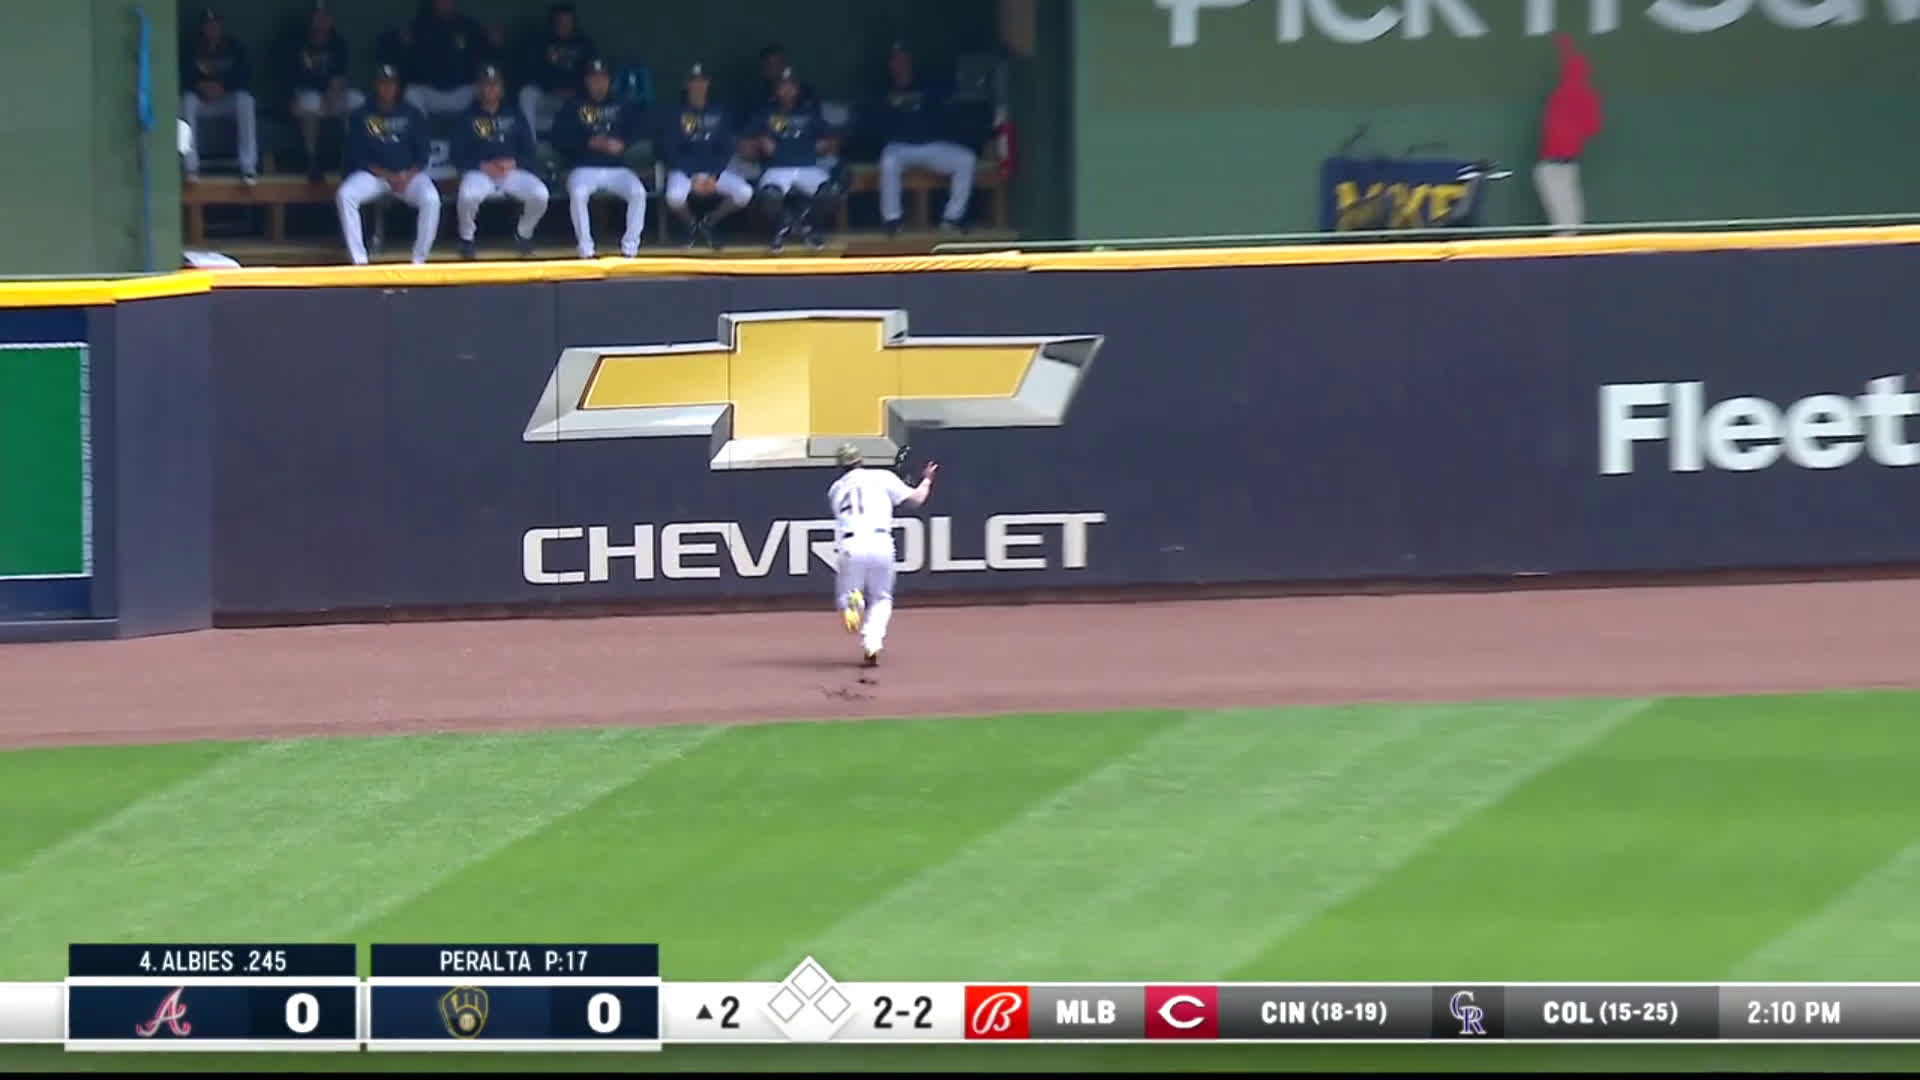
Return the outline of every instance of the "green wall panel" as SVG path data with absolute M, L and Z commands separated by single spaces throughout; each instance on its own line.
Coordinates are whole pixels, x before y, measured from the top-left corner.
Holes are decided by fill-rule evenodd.
M 90 488 L 84 432 L 87 421 L 86 350 L 85 345 L 50 347 L 0 346 L 0 578 L 81 576 L 90 571 Z
M 1920 76 L 1912 57 L 1920 39 L 1920 4 L 1897 0 L 1753 0 L 1745 17 L 1711 33 L 1679 33 L 1652 20 L 1649 0 L 1618 0 L 1618 23 L 1596 35 L 1589 15 L 1605 1 L 1409 0 L 1387 5 L 1353 0 L 1260 0 L 1198 11 L 1193 44 L 1172 46 L 1173 13 L 1153 0 L 1079 0 L 1075 10 L 1076 208 L 1082 237 L 1311 230 L 1318 227 L 1318 167 L 1362 122 L 1370 125 L 1369 149 L 1397 154 L 1416 144 L 1440 143 L 1455 156 L 1493 156 L 1520 171 L 1490 194 L 1485 219 L 1490 224 L 1537 223 L 1543 219 L 1527 173 L 1537 152 L 1540 108 L 1554 81 L 1558 60 L 1545 21 L 1528 16 L 1558 9 L 1557 25 L 1581 38 L 1607 102 L 1608 131 L 1590 147 L 1584 169 L 1589 219 L 1608 221 L 1897 212 L 1915 208 L 1910 178 L 1920 166 L 1920 127 L 1911 106 Z M 1389 33 L 1361 45 L 1331 41 L 1311 17 L 1316 6 L 1358 15 L 1381 9 L 1400 17 Z M 1768 12 L 1857 12 L 1859 21 L 1789 30 Z M 1470 11 L 1483 35 L 1458 37 L 1443 12 Z M 1670 10 L 1710 10 L 1701 0 L 1662 0 Z M 1409 14 L 1422 13 L 1424 36 L 1408 37 Z M 1726 0 L 1720 10 L 1736 12 L 1746 0 Z M 1279 39 L 1297 24 L 1297 40 Z
M 0 246 L 0 275 L 111 274 L 142 270 L 145 247 L 140 229 L 139 137 L 134 102 L 137 39 L 133 0 L 88 0 L 78 4 L 8 3 L 6 44 L 0 46 L 0 95 L 13 106 L 0 113 L 0 156 L 18 165 L 0 178 L 0 199 L 9 206 L 7 243 Z M 173 0 L 142 0 L 155 28 L 154 103 L 156 134 L 149 138 L 155 164 L 153 187 L 156 265 L 170 270 L 179 263 L 178 167 L 174 136 L 177 99 L 173 33 L 178 11 Z

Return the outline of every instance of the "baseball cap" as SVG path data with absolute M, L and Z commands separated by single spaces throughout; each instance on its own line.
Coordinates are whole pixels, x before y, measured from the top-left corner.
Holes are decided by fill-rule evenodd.
M 907 43 L 903 40 L 895 39 L 890 46 L 890 52 L 899 54 L 910 53 L 911 51 Z
M 790 65 L 782 69 L 778 78 L 778 82 L 792 82 L 796 81 L 794 70 Z
M 610 74 L 610 68 L 602 58 L 594 57 L 588 60 L 584 68 L 584 74 L 593 74 L 597 73 Z
M 492 82 L 503 81 L 503 76 L 499 67 L 492 64 L 484 64 L 479 69 L 477 81 L 482 82 Z
M 696 62 L 691 65 L 687 71 L 686 76 L 688 80 L 708 78 L 703 63 Z
M 379 64 L 375 71 L 375 81 L 388 79 L 398 81 L 401 77 L 395 64 Z
M 207 6 L 202 9 L 201 20 L 202 24 L 221 21 L 218 11 L 213 6 Z

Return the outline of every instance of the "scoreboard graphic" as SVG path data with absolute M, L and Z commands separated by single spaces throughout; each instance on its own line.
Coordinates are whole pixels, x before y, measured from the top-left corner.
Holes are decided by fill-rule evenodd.
M 75 1051 L 656 1051 L 671 1043 L 844 1044 L 1232 1042 L 1313 1043 L 1401 1042 L 1920 1043 L 1920 983 L 1802 984 L 1597 984 L 840 982 L 814 957 L 806 957 L 778 982 L 664 982 L 655 944 L 375 944 L 368 950 L 365 976 L 354 944 L 74 944 L 65 983 L 0 984 L 0 1043 L 50 1043 Z

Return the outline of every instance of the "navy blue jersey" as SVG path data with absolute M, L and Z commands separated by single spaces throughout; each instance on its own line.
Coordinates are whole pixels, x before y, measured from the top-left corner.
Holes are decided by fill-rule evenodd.
M 531 165 L 537 154 L 533 133 L 523 114 L 503 102 L 498 109 L 490 110 L 478 101 L 462 114 L 462 123 L 454 142 L 451 157 L 456 167 L 463 170 L 475 169 L 483 162 L 510 157 L 524 165 Z
M 309 35 L 303 34 L 292 41 L 285 63 L 292 77 L 292 84 L 295 89 L 324 92 L 333 79 L 347 77 L 350 62 L 349 45 L 336 31 L 322 44 L 314 44 Z
M 589 99 L 570 104 L 556 113 L 552 135 L 554 145 L 573 166 L 622 167 L 627 165 L 624 153 L 610 153 L 589 145 L 589 140 L 596 136 L 611 136 L 630 146 L 641 129 L 644 118 L 639 109 L 632 105 L 612 100 L 596 102 Z
M 945 96 L 916 80 L 905 88 L 890 86 L 872 107 L 871 118 L 875 136 L 883 143 L 922 144 L 949 138 L 945 121 Z
M 697 108 L 683 101 L 681 107 L 671 116 L 660 138 L 668 168 L 691 175 L 719 175 L 730 162 L 736 149 L 737 136 L 732 120 L 727 111 L 710 102 L 703 107 Z
M 428 119 L 417 108 L 397 100 L 390 109 L 383 109 L 375 102 L 354 110 L 348 121 L 346 172 L 375 169 L 395 172 L 426 168 L 430 152 Z
M 768 167 L 816 166 L 821 158 L 816 143 L 830 133 L 817 105 L 803 108 L 797 101 L 793 111 L 783 110 L 776 106 L 759 114 L 750 125 L 748 131 L 750 135 L 771 137 L 774 142 L 773 152 L 765 162 Z
M 585 65 L 599 54 L 589 36 L 577 32 L 566 38 L 559 38 L 550 33 L 539 39 L 530 55 L 527 70 L 529 83 L 547 91 L 581 89 Z
M 457 15 L 449 20 L 442 20 L 426 12 L 416 19 L 412 28 L 412 40 L 404 70 L 409 81 L 442 90 L 452 89 L 474 83 L 479 66 L 491 58 L 492 50 L 484 29 L 467 15 Z
M 218 45 L 209 47 L 203 37 L 195 35 L 182 50 L 181 87 L 189 90 L 196 89 L 200 83 L 209 80 L 217 81 L 229 92 L 247 89 L 250 83 L 251 69 L 244 47 L 235 39 L 223 35 Z

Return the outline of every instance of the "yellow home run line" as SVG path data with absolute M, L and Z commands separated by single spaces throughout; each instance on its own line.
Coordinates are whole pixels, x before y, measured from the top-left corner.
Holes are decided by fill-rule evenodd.
M 735 258 L 681 257 L 313 267 L 262 267 L 177 273 L 124 279 L 0 282 L 0 307 L 90 306 L 234 288 L 401 287 L 559 282 L 647 277 L 715 277 L 871 274 L 985 271 L 1121 271 L 1429 261 L 1469 258 L 1518 258 L 1900 245 L 1920 242 L 1920 225 L 1900 225 L 1726 232 L 1650 232 L 1567 237 L 1488 238 L 1461 241 L 1064 252 L 1025 252 L 841 258 Z

